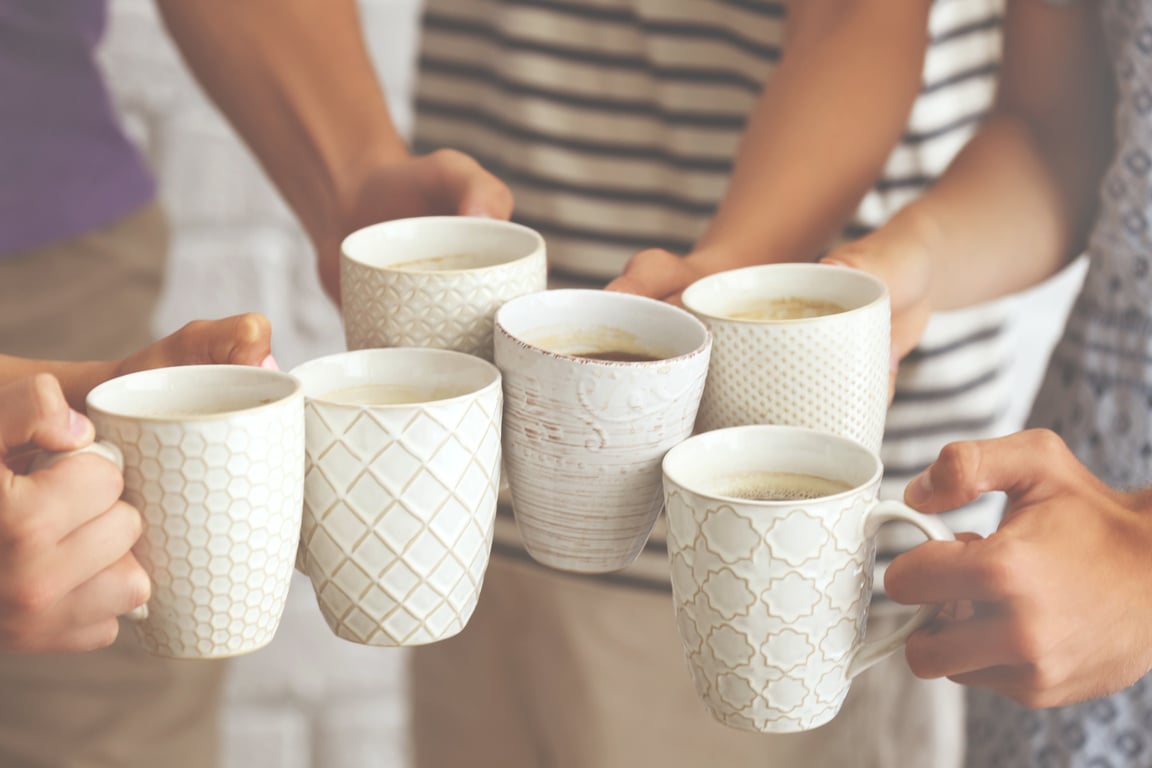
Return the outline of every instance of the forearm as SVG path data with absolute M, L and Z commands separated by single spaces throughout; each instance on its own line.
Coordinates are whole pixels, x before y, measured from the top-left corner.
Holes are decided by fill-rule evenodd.
M 928 300 L 935 311 L 967 306 L 1021 290 L 1036 283 L 1058 270 L 1080 248 L 1086 221 L 1091 217 L 1093 194 L 1074 195 L 1025 123 L 1011 116 L 1000 114 L 990 119 L 930 191 L 896 215 L 886 226 L 888 238 L 912 238 L 923 242 L 935 266 Z
M 766 86 L 742 139 L 729 189 L 698 250 L 721 253 L 728 266 L 774 261 L 813 260 L 845 223 L 874 182 L 904 128 L 919 88 L 927 35 L 928 2 L 894 2 L 890 0 L 800 0 L 789 7 L 789 32 L 783 59 Z
M 357 168 L 384 159 L 406 158 L 408 152 L 396 131 L 363 41 L 355 3 L 351 0 L 157 0 L 166 24 L 193 72 L 254 152 L 313 239 L 329 237 L 343 226 L 340 213 L 355 204 Z
M 0 355 L 0 386 L 19 379 L 41 373 L 49 373 L 56 377 L 71 407 L 79 411 L 85 411 L 85 398 L 90 390 L 113 375 L 118 361 L 108 361 L 69 362 L 31 359 Z
M 1061 10 L 1034 0 L 1014 0 L 1009 6 L 1001 87 L 995 111 L 929 192 L 898 214 L 885 228 L 885 238 L 921 238 L 934 266 L 929 301 L 935 311 L 962 307 L 1023 289 L 1051 274 L 1082 251 L 1095 216 L 1100 180 L 1112 153 L 1112 86 L 1095 9 L 1088 3 Z

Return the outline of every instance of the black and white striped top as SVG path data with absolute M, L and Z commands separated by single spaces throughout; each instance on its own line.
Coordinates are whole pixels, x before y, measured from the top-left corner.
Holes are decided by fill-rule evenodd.
M 415 146 L 420 152 L 447 146 L 467 152 L 509 183 L 516 197 L 515 219 L 542 232 L 553 272 L 597 286 L 615 276 L 636 249 L 657 246 L 685 254 L 702 233 L 722 197 L 743 126 L 781 53 L 784 6 L 768 0 L 426 0 L 416 111 Z M 1007 415 L 1013 391 L 1002 370 L 1008 353 L 1007 308 L 994 304 L 934 318 L 921 344 L 904 365 L 886 431 L 884 495 L 899 497 L 906 482 L 933 460 L 945 442 L 1012 431 Z M 878 225 L 918 193 L 946 166 L 991 103 L 1000 45 L 1000 0 L 935 0 L 931 16 L 931 40 L 922 89 L 905 134 L 845 235 L 853 238 Z M 597 578 L 661 590 L 669 588 L 664 536 L 660 523 L 639 562 L 622 573 Z M 999 503 L 992 499 L 949 515 L 955 529 L 988 531 L 995 523 Z M 510 517 L 501 514 L 494 551 L 505 556 L 527 558 Z M 919 534 L 890 525 L 881 533 L 880 560 L 920 540 Z

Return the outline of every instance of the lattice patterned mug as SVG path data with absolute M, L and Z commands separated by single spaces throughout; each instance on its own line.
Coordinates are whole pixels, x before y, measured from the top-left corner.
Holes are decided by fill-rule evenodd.
M 492 545 L 499 482 L 502 397 L 500 372 L 490 363 L 464 353 L 431 349 L 397 348 L 345 352 L 307 362 L 291 371 L 302 382 L 306 398 L 306 457 L 303 518 L 298 566 L 312 582 L 323 615 L 335 635 L 360 644 L 390 646 L 418 645 L 442 640 L 461 631 L 476 607 Z

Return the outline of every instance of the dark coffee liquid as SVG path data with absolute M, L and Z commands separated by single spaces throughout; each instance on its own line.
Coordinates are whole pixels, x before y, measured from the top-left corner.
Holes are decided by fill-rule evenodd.
M 662 357 L 639 352 L 620 350 L 605 350 L 599 351 L 576 354 L 574 356 L 586 359 L 615 362 L 648 362 L 657 361 L 663 359 Z

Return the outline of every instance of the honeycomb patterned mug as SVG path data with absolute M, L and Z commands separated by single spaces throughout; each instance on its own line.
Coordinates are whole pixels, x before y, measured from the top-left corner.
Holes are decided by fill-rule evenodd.
M 142 646 L 155 655 L 194 659 L 224 658 L 257 650 L 272 640 L 284 610 L 299 535 L 303 485 L 304 437 L 303 395 L 299 383 L 287 374 L 257 367 L 206 365 L 165 368 L 129 374 L 103 383 L 88 393 L 87 408 L 99 440 L 91 448 L 121 465 L 124 475 L 124 498 L 141 512 L 145 528 L 133 551 L 153 583 L 150 602 L 130 616 Z
M 698 434 L 667 452 L 663 465 L 669 551 L 677 626 L 696 689 L 715 719 L 736 728 L 764 732 L 794 732 L 822 726 L 837 714 L 855 676 L 900 648 L 909 635 L 932 618 L 938 606 L 923 606 L 902 627 L 885 637 L 863 641 L 871 596 L 876 532 L 885 521 L 913 523 L 931 540 L 952 540 L 952 532 L 938 519 L 915 512 L 897 501 L 876 501 L 882 468 L 876 454 L 853 440 L 802 428 L 775 426 L 745 426 Z
M 342 313 L 348 350 L 382 347 L 425 347 L 454 350 L 491 360 L 493 353 L 493 315 L 504 302 L 524 294 L 546 289 L 546 260 L 544 239 L 532 229 L 510 222 L 479 218 L 442 216 L 402 219 L 376 224 L 351 233 L 343 242 L 340 261 Z
M 773 424 L 799 426 L 831 432 L 856 440 L 873 450 L 879 450 L 887 411 L 890 362 L 890 309 L 886 284 L 868 273 L 844 267 L 809 263 L 783 263 L 755 266 L 714 274 L 692 284 L 682 295 L 683 304 L 709 327 L 715 339 L 711 365 L 696 427 L 698 431 L 753 424 Z
M 458 352 L 430 349 L 396 348 L 350 351 L 312 360 L 292 370 L 305 388 L 307 447 L 304 513 L 298 567 L 310 578 L 323 616 L 336 636 L 365 645 L 408 646 L 440 641 L 461 632 L 476 607 L 492 545 L 500 474 L 502 397 L 500 372 L 489 362 Z

